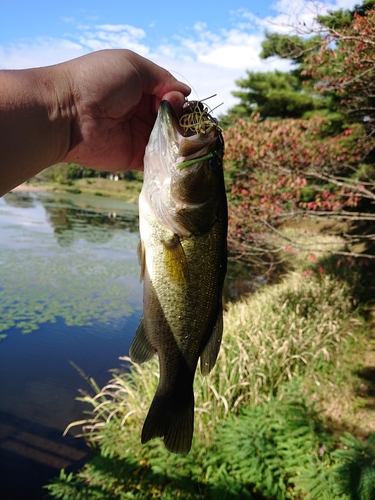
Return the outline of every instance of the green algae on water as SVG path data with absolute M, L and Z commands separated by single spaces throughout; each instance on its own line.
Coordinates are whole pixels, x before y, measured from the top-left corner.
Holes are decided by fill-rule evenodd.
M 79 228 L 74 224 L 73 213 L 68 227 L 47 226 L 35 223 L 33 227 L 14 225 L 10 212 L 7 225 L 2 227 L 3 243 L 0 254 L 0 339 L 4 339 L 9 328 L 16 328 L 26 334 L 38 329 L 39 325 L 62 318 L 68 326 L 89 326 L 96 322 L 107 323 L 132 314 L 134 310 L 141 307 L 141 292 L 139 280 L 139 268 L 135 251 L 138 239 L 137 233 L 121 228 L 94 226 L 84 220 Z
M 132 313 L 135 309 L 131 304 L 134 291 L 130 285 L 123 284 L 131 278 L 136 283 L 138 270 L 132 261 L 107 259 L 104 263 L 86 250 L 81 256 L 74 255 L 65 248 L 59 255 L 34 256 L 30 259 L 29 250 L 15 251 L 8 249 L 2 251 L 2 286 L 0 290 L 0 332 L 4 332 L 10 328 L 15 327 L 26 333 L 38 329 L 40 324 L 48 322 L 55 322 L 58 317 L 63 318 L 68 326 L 83 326 L 98 322 L 106 323 L 110 321 Z

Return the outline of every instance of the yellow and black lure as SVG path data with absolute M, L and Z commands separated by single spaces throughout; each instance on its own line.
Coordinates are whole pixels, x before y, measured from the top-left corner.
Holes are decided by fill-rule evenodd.
M 203 101 L 216 96 L 216 94 L 201 101 L 186 101 L 183 107 L 183 111 L 179 121 L 179 125 L 183 130 L 185 136 L 189 136 L 192 134 L 205 134 L 212 130 L 213 127 L 221 132 L 217 119 L 210 114 L 213 112 L 209 107 L 204 105 Z M 207 159 L 214 158 L 218 155 L 214 151 L 200 157 L 185 161 L 179 164 L 177 168 L 182 169 L 197 162 L 197 160 L 202 161 Z M 214 109 L 218 107 L 217 105 Z

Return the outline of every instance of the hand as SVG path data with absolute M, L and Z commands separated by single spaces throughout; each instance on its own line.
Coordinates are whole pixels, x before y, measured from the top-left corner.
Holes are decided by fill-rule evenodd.
M 73 162 L 92 168 L 110 170 L 142 169 L 145 149 L 156 118 L 158 105 L 162 99 L 169 99 L 179 114 L 186 96 L 190 93 L 189 87 L 175 79 L 169 72 L 148 60 L 128 50 L 107 50 L 94 53 L 60 64 L 47 67 L 24 70 L 0 70 L 0 196 L 44 169 L 59 162 Z
M 66 73 L 69 84 L 73 113 L 70 148 L 61 161 L 73 162 L 92 168 L 108 170 L 142 169 L 144 152 L 156 117 L 159 104 L 162 99 L 168 99 L 179 112 L 186 98 L 183 97 L 190 93 L 190 88 L 178 81 L 166 70 L 146 59 L 128 50 L 110 50 L 98 52 L 64 63 L 61 68 Z

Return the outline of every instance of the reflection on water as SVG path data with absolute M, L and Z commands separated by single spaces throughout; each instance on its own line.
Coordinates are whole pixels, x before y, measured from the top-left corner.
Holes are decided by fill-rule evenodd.
M 84 239 L 91 243 L 101 243 L 108 242 L 113 236 L 113 231 L 122 230 L 138 233 L 139 227 L 135 207 L 124 203 L 120 209 L 118 205 L 116 209 L 113 203 L 98 204 L 95 198 L 86 197 L 86 203 L 77 204 L 75 200 L 68 198 L 65 194 L 53 195 L 47 193 L 31 194 L 14 192 L 6 195 L 1 199 L 0 208 L 0 216 L 15 217 L 21 213 L 24 222 L 33 220 L 34 224 L 40 223 L 44 219 L 52 229 L 58 243 L 64 246 L 71 244 L 77 239 Z M 7 207 L 19 209 L 33 209 L 26 214 L 24 210 L 8 211 Z
M 132 232 L 138 232 L 138 220 L 133 214 L 119 213 L 115 211 L 111 211 L 103 213 L 88 209 L 82 209 L 66 202 L 63 206 L 60 199 L 58 204 L 52 201 L 44 202 L 44 207 L 47 213 L 48 220 L 53 227 L 55 236 L 59 244 L 63 246 L 71 245 L 76 238 L 82 238 L 91 243 L 104 243 L 109 241 L 113 236 L 112 232 L 121 229 Z
M 41 324 L 63 318 L 67 326 L 78 325 L 88 325 L 98 321 L 103 323 L 132 313 L 141 306 L 141 288 L 139 282 L 139 268 L 136 253 L 138 237 L 136 212 L 129 212 L 120 207 L 103 212 L 103 208 L 90 205 L 86 207 L 78 206 L 69 199 L 45 194 L 28 196 L 12 193 L 0 200 L 0 262 L 1 266 L 0 297 L 0 334 L 5 335 L 10 328 L 19 328 L 24 333 L 36 330 Z
M 115 201 L 84 197 L 72 197 L 63 195 L 11 193 L 0 199 L 0 321 L 0 443 L 0 499 L 5 500 L 15 498 L 42 498 L 41 486 L 58 473 L 60 468 L 77 465 L 87 456 L 88 450 L 81 442 L 70 437 L 62 438 L 62 432 L 71 421 L 82 418 L 84 406 L 75 400 L 79 388 L 88 389 L 88 385 L 73 367 L 71 361 L 102 386 L 110 377 L 108 370 L 119 365 L 118 356 L 126 355 L 140 317 L 142 298 L 136 249 L 138 241 L 138 226 L 137 213 L 133 208 Z
M 73 367 L 73 363 L 103 386 L 110 377 L 108 370 L 119 366 L 118 357 L 127 354 L 141 314 L 142 296 L 136 250 L 138 242 L 138 218 L 136 208 L 114 199 L 46 193 L 31 194 L 11 193 L 0 199 L 0 441 L 0 499 L 5 500 L 24 498 L 30 500 L 44 497 L 41 487 L 63 467 L 80 466 L 89 451 L 82 442 L 71 437 L 61 437 L 67 424 L 83 417 L 84 405 L 76 400 L 78 389 L 90 389 L 85 381 Z M 249 268 L 229 263 L 225 291 L 226 299 L 235 299 L 245 292 L 254 291 L 254 283 L 249 279 Z

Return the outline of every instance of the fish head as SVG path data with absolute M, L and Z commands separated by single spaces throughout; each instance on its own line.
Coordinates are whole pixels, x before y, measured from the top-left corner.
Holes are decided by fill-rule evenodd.
M 145 182 L 151 183 L 151 179 L 146 178 L 146 170 L 152 171 L 151 177 L 155 189 L 159 186 L 159 199 L 154 204 L 158 213 L 162 212 L 163 218 L 174 219 L 174 224 L 180 226 L 178 231 L 172 228 L 178 234 L 197 233 L 204 232 L 212 226 L 219 204 L 223 202 L 224 183 L 223 172 L 224 143 L 220 129 L 216 120 L 208 113 L 206 108 L 198 101 L 187 102 L 183 109 L 182 116 L 179 118 L 172 105 L 167 101 L 162 101 L 159 106 L 158 116 L 146 151 L 145 162 Z M 205 214 L 203 218 L 198 213 Z M 147 161 L 152 162 L 149 166 Z

